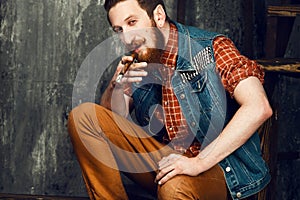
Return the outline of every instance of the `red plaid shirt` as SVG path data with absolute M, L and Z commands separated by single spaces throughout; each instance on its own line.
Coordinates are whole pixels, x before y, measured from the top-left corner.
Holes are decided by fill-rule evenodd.
M 201 145 L 195 138 L 191 145 L 185 143 L 187 142 L 189 137 L 189 128 L 183 115 L 178 101 L 173 91 L 171 83 L 171 79 L 175 69 L 178 50 L 178 35 L 176 26 L 171 23 L 170 29 L 170 33 L 166 48 L 161 58 L 161 62 L 165 65 L 159 70 L 163 77 L 162 90 L 162 103 L 164 110 L 164 117 L 162 113 L 155 113 L 156 117 L 163 121 L 166 127 L 167 132 L 163 139 L 167 143 L 171 141 L 174 149 L 192 156 L 196 156 L 199 152 Z M 240 54 L 231 40 L 223 36 L 218 36 L 213 43 L 214 54 L 216 61 L 216 69 L 220 75 L 225 88 L 233 97 L 235 88 L 241 80 L 251 76 L 256 76 L 263 84 L 264 74 L 261 67 L 256 62 L 251 60 Z
M 175 69 L 177 59 L 178 47 L 178 33 L 175 24 L 170 24 L 169 40 L 168 41 L 164 52 L 161 58 L 161 62 L 164 66 L 160 70 L 162 77 L 162 103 L 164 111 L 165 116 L 164 117 L 164 121 L 167 133 L 164 137 L 164 141 L 167 143 L 172 140 L 172 145 L 174 149 L 181 152 L 185 152 L 189 144 L 185 144 L 188 138 L 189 134 L 189 128 L 181 110 L 179 103 L 173 91 L 171 83 L 171 79 Z
M 225 88 L 230 94 L 232 97 L 234 94 L 234 90 L 240 81 L 244 80 L 248 77 L 253 76 L 257 77 L 263 84 L 264 80 L 264 73 L 260 65 L 258 65 L 255 61 L 251 60 L 244 56 L 240 54 L 240 53 L 235 46 L 233 42 L 229 39 L 225 37 L 217 37 L 213 43 L 214 54 L 216 62 L 216 66 L 217 70 L 221 76 L 222 82 Z

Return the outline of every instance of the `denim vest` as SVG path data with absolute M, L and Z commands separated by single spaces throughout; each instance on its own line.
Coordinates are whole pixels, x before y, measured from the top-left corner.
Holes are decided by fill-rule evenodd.
M 235 101 L 229 97 L 222 84 L 219 76 L 216 72 L 215 60 L 212 45 L 213 39 L 218 35 L 215 33 L 207 32 L 194 27 L 184 26 L 174 22 L 178 29 L 178 56 L 176 69 L 171 82 L 175 93 L 187 122 L 190 130 L 201 143 L 203 148 L 218 136 L 224 127 L 234 114 L 238 107 Z M 266 164 L 262 158 L 260 147 L 260 139 L 256 132 L 245 144 L 219 163 L 224 173 L 228 188 L 233 199 L 238 199 L 250 196 L 258 192 L 266 186 L 270 180 L 270 175 Z M 135 110 L 135 118 L 138 124 L 142 126 L 148 133 L 151 128 L 151 134 L 160 141 L 165 131 L 164 127 L 159 127 L 158 123 L 152 113 L 154 107 L 161 106 L 162 101 L 161 92 L 161 81 L 163 77 L 156 71 L 152 71 L 141 83 L 132 85 Z

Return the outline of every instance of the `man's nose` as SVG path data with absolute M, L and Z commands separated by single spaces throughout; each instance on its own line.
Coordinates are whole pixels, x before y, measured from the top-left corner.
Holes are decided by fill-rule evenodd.
M 129 45 L 132 43 L 134 36 L 133 37 L 133 32 L 131 31 L 127 31 L 123 29 L 123 31 L 120 35 L 120 37 L 121 39 L 124 44 Z

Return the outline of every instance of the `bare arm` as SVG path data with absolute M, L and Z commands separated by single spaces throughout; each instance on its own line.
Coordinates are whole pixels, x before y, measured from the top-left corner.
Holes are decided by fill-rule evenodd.
M 173 160 L 173 164 L 166 164 L 165 160 L 170 159 L 166 157 L 159 162 L 160 171 L 157 175 L 156 180 L 161 184 L 162 184 L 177 174 L 183 174 L 195 176 L 211 168 L 233 152 L 246 142 L 261 125 L 266 120 L 272 115 L 272 110 L 267 99 L 265 92 L 259 80 L 255 77 L 249 77 L 238 84 L 234 91 L 234 96 L 236 100 L 240 105 L 240 107 L 231 120 L 218 137 L 202 151 L 200 153 L 196 158 L 187 158 L 182 156 L 178 157 L 170 156 Z
M 266 120 L 272 115 L 272 110 L 267 99 L 265 92 L 259 80 L 255 77 L 249 77 L 239 83 L 234 91 L 234 96 L 237 102 L 241 105 L 229 123 L 224 129 L 218 138 L 199 154 L 198 158 L 200 158 L 201 164 L 202 166 L 206 166 L 201 170 L 205 170 L 215 165 L 229 155 L 238 148 L 245 143 L 262 124 Z
M 132 61 L 133 58 L 130 56 L 124 56 L 120 62 L 119 63 L 115 73 L 113 77 L 108 86 L 104 92 L 100 100 L 100 105 L 109 109 L 117 113 L 122 116 L 127 117 L 128 113 L 129 115 L 129 110 L 131 102 L 131 98 L 128 96 L 124 94 L 124 91 L 123 84 L 126 83 L 138 82 L 142 80 L 142 77 L 147 75 L 147 73 L 140 69 L 147 66 L 147 63 L 142 62 L 140 63 L 135 63 L 130 66 L 130 70 L 126 73 L 124 78 L 122 78 L 121 82 L 117 84 L 116 80 L 117 76 L 124 66 L 124 64 L 121 64 L 129 61 Z
M 129 112 L 129 107 L 130 97 L 124 94 L 124 90 L 121 84 L 115 83 L 114 79 L 113 81 L 111 81 L 103 94 L 100 101 L 100 105 L 113 111 L 121 115 L 122 116 L 127 117 L 127 116 Z

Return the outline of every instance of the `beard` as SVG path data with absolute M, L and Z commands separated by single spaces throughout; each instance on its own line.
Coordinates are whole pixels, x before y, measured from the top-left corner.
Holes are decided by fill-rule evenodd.
M 161 63 L 161 56 L 164 50 L 159 48 L 147 48 L 142 50 L 137 53 L 137 58 L 138 62 L 147 62 L 148 64 L 155 63 Z
M 153 21 L 152 25 L 153 23 L 151 30 L 150 28 L 152 38 L 154 45 L 154 47 L 149 47 L 141 48 L 139 47 L 143 47 L 143 45 L 147 46 L 147 39 L 145 38 L 137 40 L 132 41 L 131 44 L 127 45 L 127 48 L 132 50 L 131 53 L 135 54 L 135 58 L 136 58 L 138 62 L 147 62 L 148 64 L 153 63 L 161 63 L 161 55 L 163 54 L 165 41 L 164 37 L 162 33 L 157 27 L 154 21 Z

